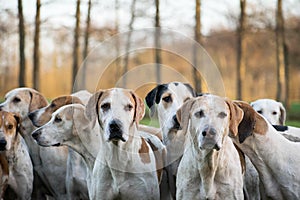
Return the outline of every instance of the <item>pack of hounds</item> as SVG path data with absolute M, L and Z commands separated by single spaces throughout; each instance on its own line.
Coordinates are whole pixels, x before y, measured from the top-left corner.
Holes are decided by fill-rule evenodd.
M 139 124 L 145 113 L 144 101 L 132 90 L 117 88 L 100 90 L 92 94 L 84 90 L 69 95 L 57 97 L 49 103 L 41 93 L 31 88 L 17 88 L 10 91 L 5 95 L 5 100 L 0 106 L 0 191 L 1 199 L 68 199 L 72 200 L 87 199 L 99 200 L 122 199 L 138 200 L 147 199 L 183 199 L 187 200 L 200 199 L 210 200 L 217 199 L 287 199 L 292 200 L 300 199 L 300 157 L 296 155 L 300 152 L 300 128 L 285 126 L 286 111 L 281 103 L 270 99 L 260 99 L 249 104 L 242 101 L 235 101 L 211 94 L 197 94 L 189 84 L 178 82 L 172 82 L 164 84 L 160 84 L 147 93 L 145 101 L 151 115 L 158 118 L 160 128 Z

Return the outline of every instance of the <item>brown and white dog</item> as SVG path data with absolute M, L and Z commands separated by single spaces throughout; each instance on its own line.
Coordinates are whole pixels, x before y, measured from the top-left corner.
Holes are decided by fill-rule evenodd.
M 282 135 L 277 132 L 271 124 L 267 122 L 267 120 L 256 112 L 248 103 L 242 102 L 235 102 L 243 111 L 243 116 L 242 120 L 238 126 L 238 136 L 232 136 L 236 145 L 249 157 L 259 173 L 260 179 L 263 185 L 264 193 L 261 194 L 263 199 L 300 199 L 300 176 L 299 178 L 300 171 L 299 167 L 300 163 L 300 156 L 295 156 L 300 150 L 300 144 L 285 139 Z
M 31 136 L 32 132 L 35 128 L 30 120 L 28 116 L 29 113 L 37 109 L 47 106 L 48 104 L 45 98 L 38 92 L 30 88 L 18 88 L 10 91 L 5 95 L 5 100 L 0 106 L 0 110 L 11 112 L 20 115 L 21 121 L 20 132 L 26 143 L 28 147 L 30 156 L 33 164 L 34 170 L 34 180 L 33 197 L 38 199 L 45 198 L 45 194 L 50 195 L 58 199 L 62 199 L 66 198 L 66 188 L 65 184 L 66 170 L 66 166 L 68 153 L 68 149 L 65 147 L 57 147 L 49 148 L 39 147 Z
M 114 88 L 107 90 L 99 91 L 93 95 L 87 105 L 86 112 L 86 116 L 95 124 L 100 127 L 100 148 L 94 165 L 91 188 L 89 192 L 91 199 L 159 199 L 159 183 L 156 171 L 156 165 L 155 156 L 150 146 L 145 139 L 140 136 L 137 129 L 139 121 L 144 117 L 144 103 L 133 91 L 119 88 Z
M 213 95 L 206 95 L 195 98 L 186 101 L 177 113 L 177 117 L 187 137 L 185 149 L 182 159 L 179 165 L 177 176 L 177 188 L 176 199 L 243 199 L 243 184 L 242 165 L 239 154 L 232 141 L 229 137 L 229 133 L 237 134 L 237 126 L 241 120 L 243 112 L 229 100 Z
M 33 168 L 26 144 L 22 137 L 20 136 L 19 131 L 20 119 L 17 115 L 4 111 L 0 111 L 0 148 L 1 154 L 4 152 L 6 160 L 8 161 L 8 167 L 9 173 L 7 185 L 13 190 L 16 195 L 16 199 L 22 199 L 26 200 L 31 199 L 32 190 L 33 186 Z
M 172 82 L 165 84 L 161 84 L 156 87 L 149 92 L 145 98 L 147 105 L 150 109 L 150 114 L 153 116 L 156 111 L 157 113 L 159 122 L 163 135 L 163 142 L 167 148 L 167 159 L 166 163 L 167 167 L 162 180 L 165 184 L 161 186 L 161 199 L 168 199 L 172 198 L 175 199 L 176 193 L 176 178 L 177 170 L 181 157 L 183 153 L 184 141 L 184 137 L 179 130 L 180 126 L 177 120 L 176 116 L 176 112 L 182 105 L 188 99 L 197 96 L 194 90 L 189 84 L 178 82 Z M 168 179 L 165 181 L 163 180 Z
M 67 163 L 66 187 L 68 199 L 88 199 L 88 192 L 86 180 L 87 176 L 87 167 L 81 156 L 75 151 L 71 148 L 69 148 Z M 52 114 L 61 107 L 71 104 L 83 104 L 82 100 L 87 103 L 87 98 L 90 98 L 91 94 L 84 90 L 78 92 L 71 95 L 67 95 L 58 97 L 54 99 L 50 102 L 48 106 L 36 110 L 32 112 L 28 115 L 32 122 L 36 127 L 40 127 L 47 123 L 51 118 Z

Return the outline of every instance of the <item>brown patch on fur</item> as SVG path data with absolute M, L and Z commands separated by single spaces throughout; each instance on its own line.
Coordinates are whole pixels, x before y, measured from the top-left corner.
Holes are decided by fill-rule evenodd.
M 34 90 L 30 91 L 29 92 L 31 98 L 29 106 L 29 112 L 31 112 L 38 109 L 45 107 L 49 104 L 48 103 L 44 96 L 43 96 L 38 92 Z
M 1 180 L 0 185 L 0 197 L 3 198 L 4 196 L 5 191 L 8 185 L 7 182 L 8 184 L 9 168 L 8 162 L 3 152 L 1 153 L 0 154 L 0 182 Z
M 167 152 L 159 152 L 157 147 L 149 140 L 147 140 L 147 141 L 151 148 L 154 153 L 155 158 L 156 162 L 156 171 L 158 179 L 158 183 L 160 183 L 162 179 L 164 163 L 164 156 L 166 155 L 162 154 Z
M 236 104 L 243 110 L 244 114 L 243 118 L 238 128 L 239 136 L 239 140 L 241 144 L 244 140 L 255 132 L 257 134 L 265 135 L 268 130 L 268 126 L 267 123 L 264 118 L 257 113 L 248 103 L 240 101 L 235 101 Z
M 146 142 L 145 139 L 141 138 L 142 142 L 141 147 L 139 150 L 139 154 L 143 163 L 150 163 L 149 147 L 148 147 Z
M 241 109 L 235 104 L 231 101 L 231 100 L 227 99 L 225 101 L 229 109 L 230 113 L 230 120 L 229 129 L 231 133 L 235 136 L 237 136 L 238 132 L 238 127 L 243 118 L 243 110 Z
M 179 122 L 182 129 L 182 133 L 185 135 L 187 132 L 189 119 L 190 117 L 190 111 L 192 108 L 197 99 L 190 99 L 184 103 L 181 107 L 181 108 L 178 109 L 176 113 L 176 118 L 177 116 L 178 122 Z
M 245 156 L 244 154 L 236 144 L 234 144 L 235 147 L 239 155 L 241 167 L 242 169 L 242 174 L 244 174 L 246 169 L 246 165 Z
M 144 117 L 145 111 L 145 106 L 143 101 L 139 96 L 138 98 L 137 94 L 132 91 L 130 91 L 129 94 L 129 98 L 132 99 L 135 106 L 134 105 L 135 111 L 134 116 L 134 120 L 136 123 L 140 123 L 138 122 Z

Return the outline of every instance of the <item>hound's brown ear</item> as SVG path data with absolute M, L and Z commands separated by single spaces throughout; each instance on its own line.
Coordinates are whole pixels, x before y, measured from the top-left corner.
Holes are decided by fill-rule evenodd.
M 17 123 L 16 126 L 16 132 L 18 133 L 20 130 L 21 120 L 21 116 L 20 118 L 19 114 L 14 113 L 13 115 Z
M 280 110 L 280 116 L 279 121 L 280 125 L 284 125 L 285 124 L 286 116 L 286 110 L 283 105 L 283 104 L 279 102 Z
M 86 115 L 87 119 L 93 123 L 93 127 L 98 120 L 96 120 L 98 117 L 98 102 L 100 99 L 103 93 L 103 91 L 99 91 L 97 92 L 91 96 L 86 106 L 85 113 L 85 117 Z
M 255 118 L 255 114 L 256 112 L 254 110 L 248 103 L 240 101 L 234 101 L 234 104 L 238 105 L 243 111 L 244 115 L 243 114 L 243 118 L 238 127 L 238 130 L 239 142 L 242 143 L 244 142 L 246 138 L 252 135 L 255 127 L 256 122 Z
M 231 100 L 227 99 L 226 98 L 226 103 L 229 108 L 230 112 L 230 120 L 229 129 L 230 133 L 234 136 L 237 136 L 238 134 L 238 129 L 239 125 L 243 118 L 243 116 L 244 114 L 242 109 L 237 106 L 239 105 L 234 104 Z
M 178 122 L 179 122 L 183 132 L 183 134 L 186 134 L 188 129 L 190 115 L 190 111 L 195 101 L 195 99 L 189 99 L 183 104 L 181 108 L 178 109 L 176 115 Z
M 136 93 L 132 92 L 131 93 L 131 94 L 133 98 L 135 101 L 135 110 L 134 119 L 136 123 L 140 123 L 138 122 L 144 117 L 145 111 L 145 106 L 143 100 L 139 97 L 138 97 Z
M 42 95 L 38 92 L 33 90 L 34 91 L 29 91 L 30 97 L 31 98 L 29 106 L 29 113 L 33 111 L 47 106 L 48 104 L 48 103 L 44 96 Z

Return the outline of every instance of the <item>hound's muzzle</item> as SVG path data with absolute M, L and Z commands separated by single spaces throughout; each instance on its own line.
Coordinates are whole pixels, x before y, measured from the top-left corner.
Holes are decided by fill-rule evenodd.
M 217 139 L 218 135 L 216 129 L 215 129 L 211 127 L 208 127 L 204 129 L 201 134 L 202 134 L 203 138 L 204 142 L 203 140 L 202 146 L 204 146 L 202 147 L 209 146 L 213 147 L 213 149 L 220 150 L 220 148 L 217 142 L 218 138 Z
M 110 122 L 109 127 L 109 133 L 110 133 L 109 137 L 109 141 L 113 141 L 122 140 L 124 142 L 126 141 L 123 137 L 122 125 L 120 121 L 118 120 L 114 120 Z

